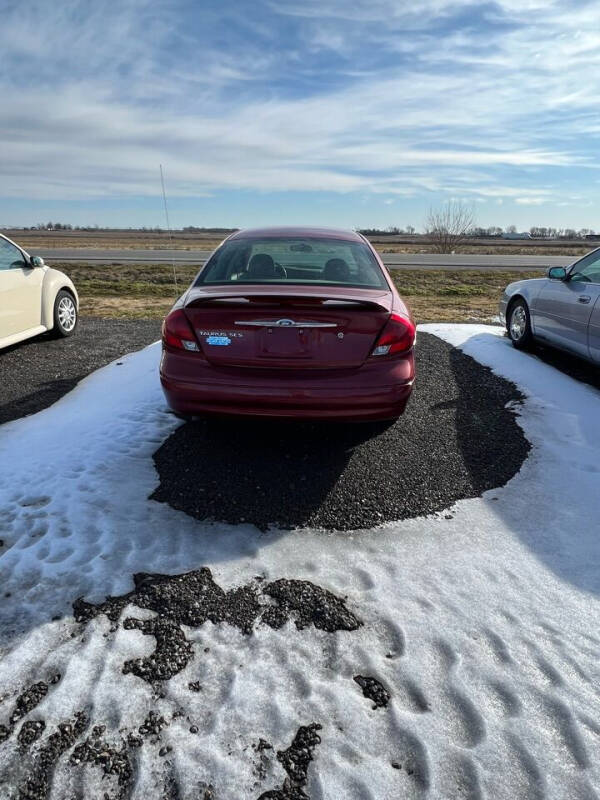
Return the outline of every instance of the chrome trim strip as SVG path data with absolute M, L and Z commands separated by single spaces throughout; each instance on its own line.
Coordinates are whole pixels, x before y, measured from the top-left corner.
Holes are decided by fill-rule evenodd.
M 313 321 L 298 321 L 288 322 L 284 325 L 278 324 L 279 320 L 251 320 L 247 321 L 235 321 L 234 324 L 240 326 L 266 327 L 271 328 L 333 328 L 338 327 L 338 323 L 332 323 Z

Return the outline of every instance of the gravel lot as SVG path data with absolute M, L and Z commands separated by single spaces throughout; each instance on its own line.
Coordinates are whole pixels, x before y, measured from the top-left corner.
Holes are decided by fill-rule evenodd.
M 342 530 L 369 528 L 380 523 L 432 513 L 450 507 L 456 500 L 480 495 L 483 491 L 504 485 L 518 471 L 530 448 L 507 404 L 522 398 L 517 388 L 436 337 L 421 332 L 417 348 L 418 374 L 415 391 L 403 418 L 386 428 L 366 424 L 344 425 L 250 420 L 207 420 L 187 423 L 179 428 L 154 455 L 161 482 L 153 497 L 198 518 L 236 523 L 249 522 L 265 530 L 270 524 L 285 528 L 306 526 Z
M 210 420 L 183 425 L 157 452 L 154 459 L 162 480 L 153 497 L 200 519 L 222 520 L 233 523 L 250 522 L 262 529 L 274 524 L 286 528 L 305 526 L 345 529 L 366 528 L 385 522 L 439 511 L 459 499 L 476 496 L 509 480 L 525 458 L 528 447 L 507 404 L 520 398 L 519 391 L 476 362 L 431 335 L 421 333 L 417 352 L 419 373 L 415 391 L 405 416 L 393 426 L 284 423 L 260 420 Z M 0 352 L 0 424 L 44 409 L 72 389 L 83 377 L 122 355 L 156 341 L 160 334 L 159 321 L 83 318 L 75 337 L 54 340 L 47 334 Z M 551 349 L 537 349 L 536 356 L 575 378 L 600 388 L 600 370 Z
M 88 318 L 80 318 L 78 329 L 73 336 L 65 339 L 53 339 L 49 333 L 0 351 L 0 424 L 37 412 L 49 406 L 72 389 L 86 375 L 125 354 L 139 349 L 160 338 L 160 322 L 156 320 L 120 320 Z

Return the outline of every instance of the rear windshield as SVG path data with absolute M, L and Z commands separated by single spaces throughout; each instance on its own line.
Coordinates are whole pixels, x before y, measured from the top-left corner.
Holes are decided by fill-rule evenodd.
M 369 288 L 389 288 L 386 280 L 376 259 L 368 246 L 361 242 L 316 238 L 268 238 L 264 239 L 235 239 L 224 244 L 215 252 L 197 278 L 195 285 L 241 283 L 264 284 L 294 284 L 355 286 Z

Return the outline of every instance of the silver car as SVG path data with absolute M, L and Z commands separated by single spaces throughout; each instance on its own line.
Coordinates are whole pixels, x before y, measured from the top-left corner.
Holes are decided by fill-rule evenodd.
M 600 247 L 567 267 L 551 267 L 546 277 L 519 281 L 509 284 L 504 291 L 499 306 L 500 317 L 505 322 L 509 336 L 516 348 L 525 349 L 536 341 L 556 347 L 600 365 Z

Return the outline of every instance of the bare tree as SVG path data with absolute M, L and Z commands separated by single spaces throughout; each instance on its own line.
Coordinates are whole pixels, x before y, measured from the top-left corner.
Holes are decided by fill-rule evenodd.
M 435 252 L 444 253 L 450 253 L 460 248 L 467 237 L 468 231 L 474 226 L 475 218 L 473 208 L 458 200 L 453 200 L 436 209 L 430 208 L 425 225 L 425 232 L 432 243 Z

